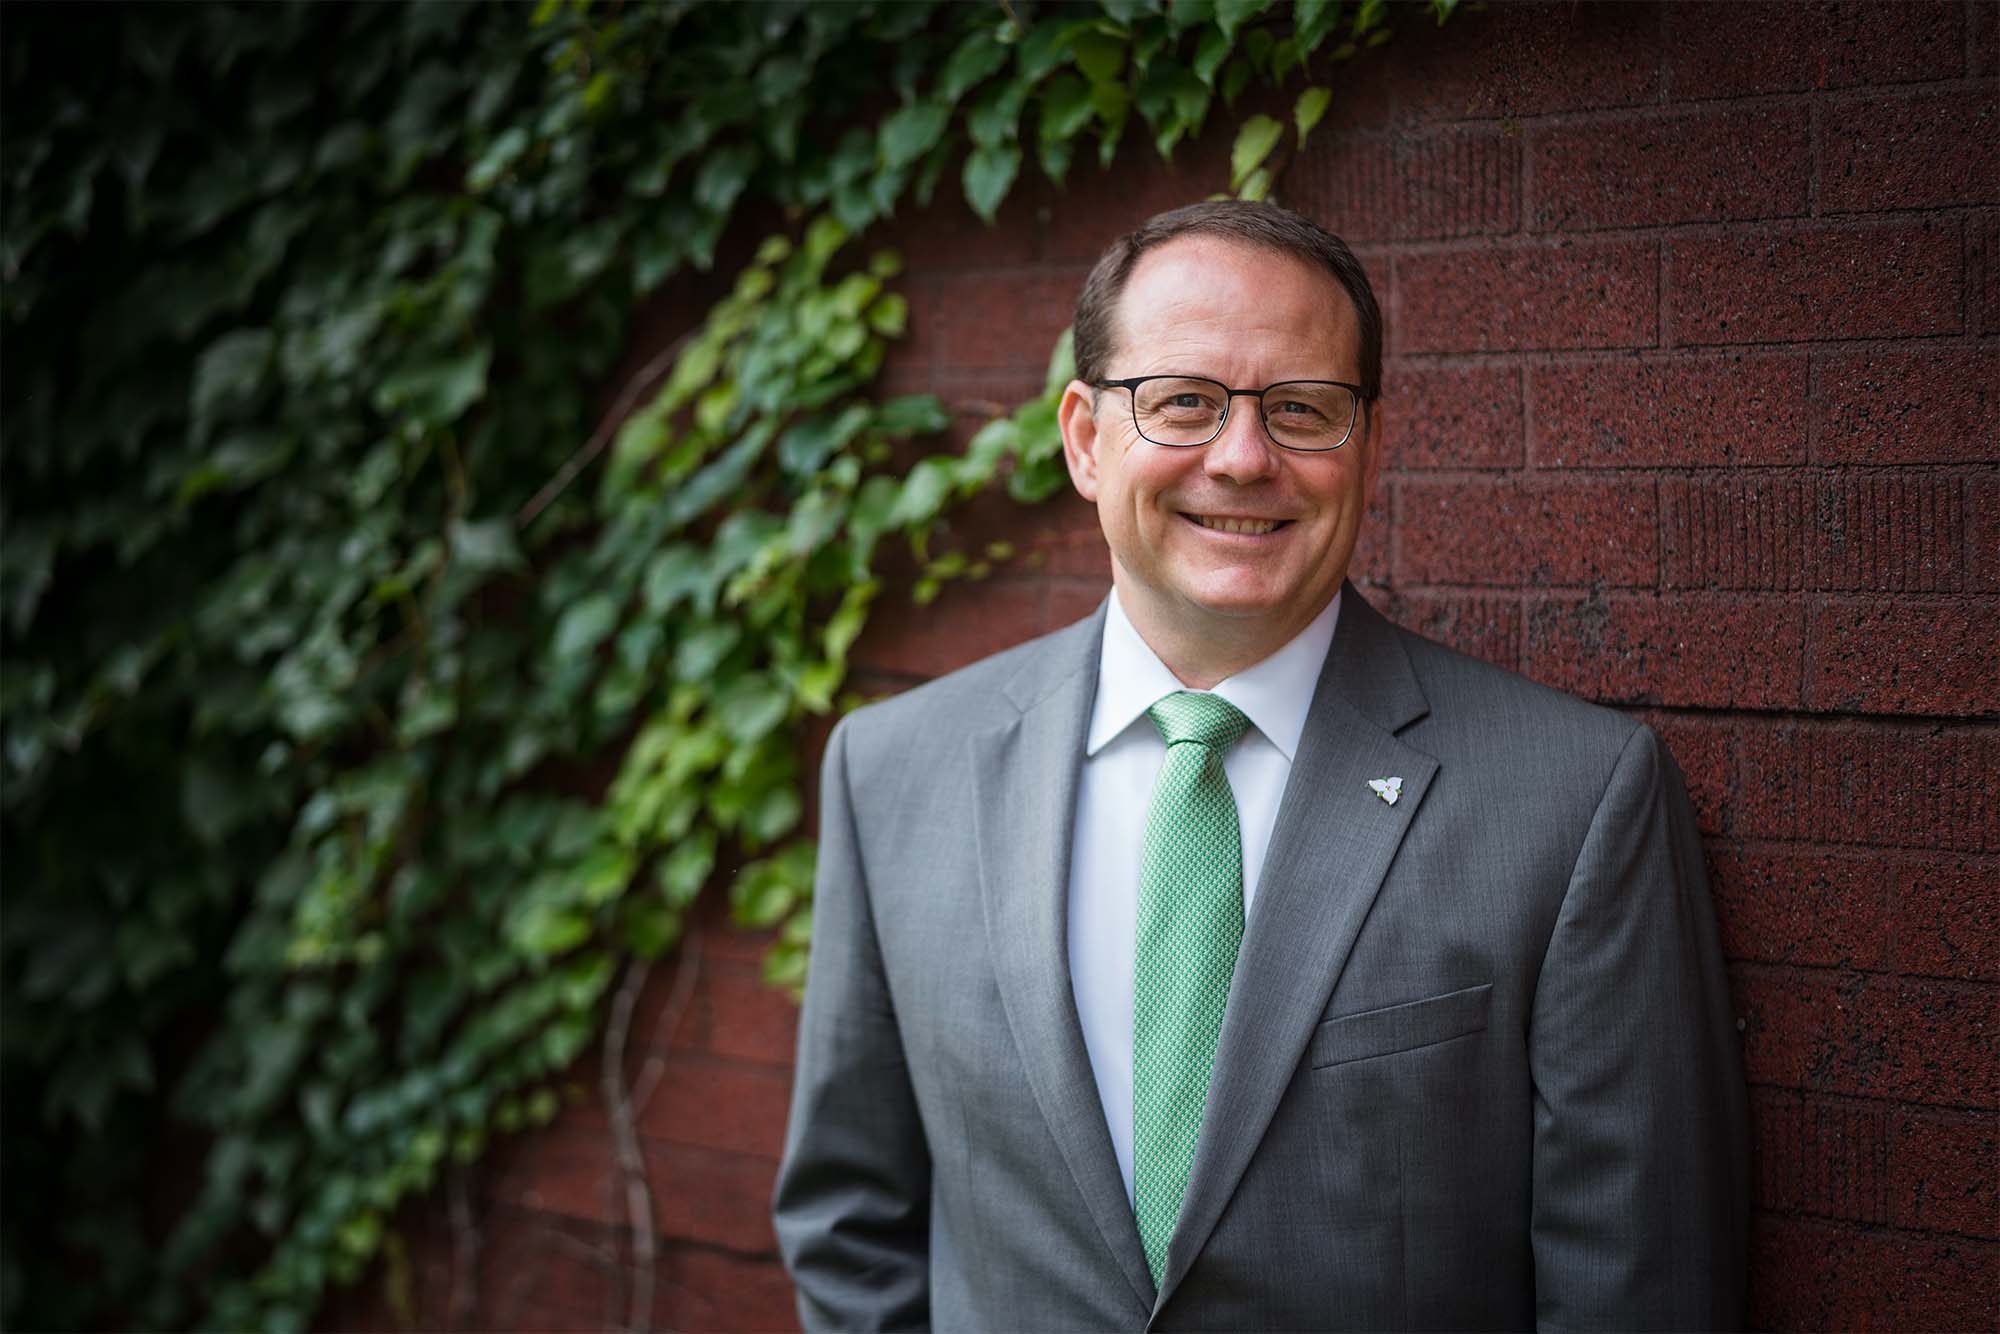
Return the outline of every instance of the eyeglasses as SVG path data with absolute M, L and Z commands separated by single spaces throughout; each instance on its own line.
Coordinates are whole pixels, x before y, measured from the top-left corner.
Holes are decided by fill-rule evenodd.
M 1282 382 L 1260 389 L 1233 389 L 1208 378 L 1173 375 L 1157 375 L 1097 382 L 1096 388 L 1123 388 L 1131 393 L 1135 426 L 1141 436 L 1152 443 L 1177 449 L 1205 445 L 1222 433 L 1233 397 L 1248 396 L 1259 400 L 1260 418 L 1271 441 L 1286 449 L 1305 452 L 1325 452 L 1340 447 L 1349 439 L 1362 401 L 1373 398 L 1356 385 L 1338 381 L 1298 380 Z

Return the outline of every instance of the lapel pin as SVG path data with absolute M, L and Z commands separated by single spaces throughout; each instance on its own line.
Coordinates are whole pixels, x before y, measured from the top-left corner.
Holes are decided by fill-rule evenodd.
M 1402 781 L 1401 776 L 1390 776 L 1390 777 L 1367 780 L 1367 786 L 1387 804 L 1393 806 L 1399 798 Z

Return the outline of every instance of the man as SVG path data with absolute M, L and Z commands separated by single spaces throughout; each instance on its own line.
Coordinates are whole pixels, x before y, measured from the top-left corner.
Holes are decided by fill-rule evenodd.
M 1058 414 L 1073 484 L 1097 508 L 1113 560 L 1113 594 L 1091 619 L 854 714 L 835 730 L 825 761 L 815 935 L 776 1224 L 807 1327 L 968 1329 L 1723 1328 L 1741 1319 L 1747 1150 L 1741 1065 L 1692 816 L 1673 762 L 1649 729 L 1394 628 L 1343 581 L 1380 463 L 1381 318 L 1361 267 L 1339 239 L 1275 206 L 1222 201 L 1164 213 L 1112 247 L 1085 284 L 1076 318 L 1078 371 Z

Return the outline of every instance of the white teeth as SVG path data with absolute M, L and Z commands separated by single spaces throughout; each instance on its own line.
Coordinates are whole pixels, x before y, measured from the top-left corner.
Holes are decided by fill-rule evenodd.
M 1278 521 L 1244 519 L 1191 515 L 1195 522 L 1202 526 L 1223 532 L 1254 535 L 1262 535 L 1273 531 L 1278 525 Z

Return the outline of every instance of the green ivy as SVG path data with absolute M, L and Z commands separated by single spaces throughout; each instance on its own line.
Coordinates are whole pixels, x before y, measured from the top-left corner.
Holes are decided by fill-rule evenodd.
M 1044 394 L 943 450 L 950 414 L 933 398 L 871 395 L 885 351 L 908 321 L 895 256 L 864 244 L 868 227 L 953 187 L 990 220 L 1028 161 L 1060 183 L 1089 144 L 1105 164 L 1135 128 L 1164 156 L 1247 89 L 1294 85 L 1293 143 L 1338 99 L 1323 71 L 1387 36 L 1380 0 L 1003 3 L 544 4 L 540 5 L 22 7 L 8 11 L 0 169 L 0 324 L 6 376 L 0 480 L 0 976 L 4 1199 L 0 1324 L 295 1329 L 390 1247 L 398 1207 L 502 1134 L 552 1117 L 621 962 L 670 950 L 703 889 L 726 884 L 741 921 L 780 928 L 772 981 L 803 980 L 813 849 L 800 839 L 800 721 L 844 707 L 847 659 L 897 553 L 911 552 L 919 600 L 1014 553 L 954 546 L 938 520 L 994 484 L 1031 503 L 1063 485 L 1053 406 L 1071 366 L 1059 346 Z M 617 371 L 636 313 L 661 292 L 702 315 L 659 366 Z M 1231 188 L 1268 192 L 1287 127 L 1259 114 L 1238 129 Z

